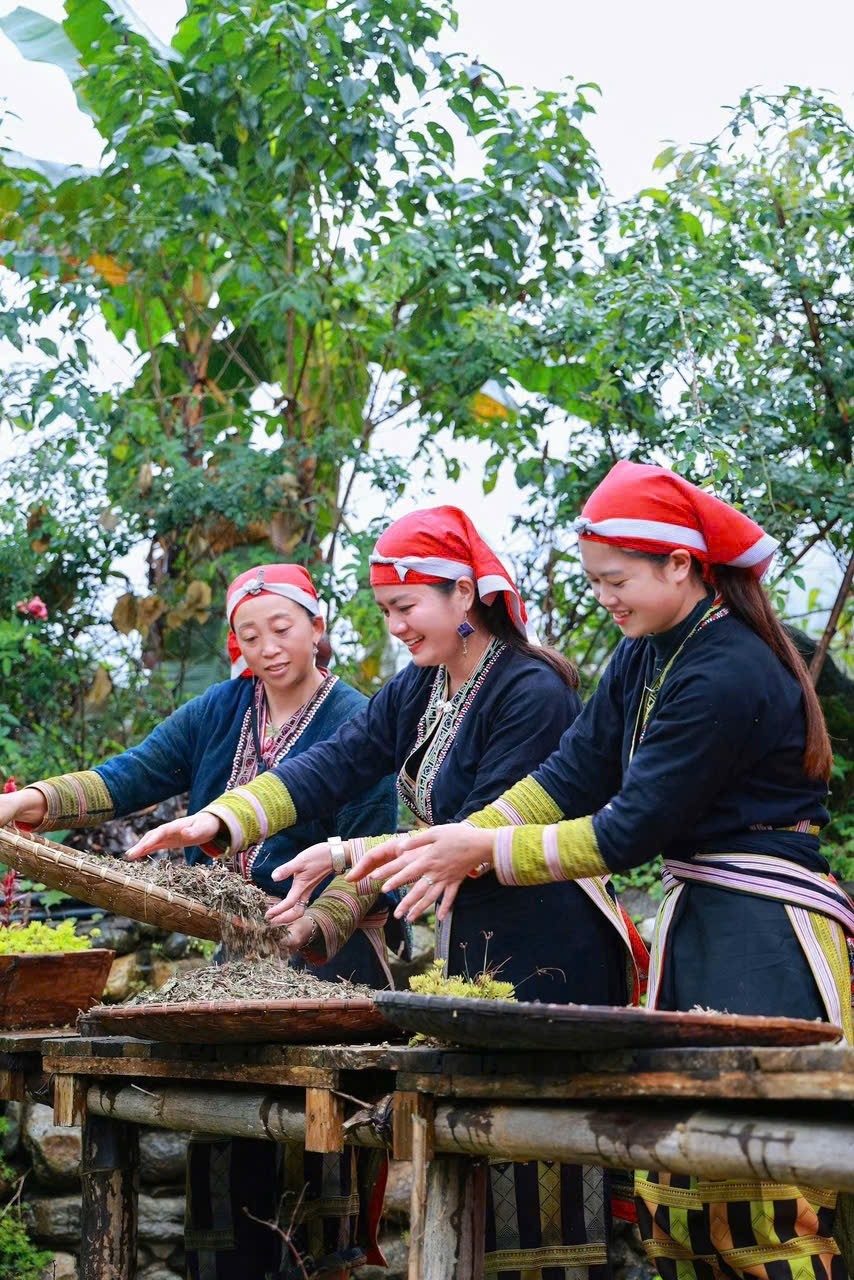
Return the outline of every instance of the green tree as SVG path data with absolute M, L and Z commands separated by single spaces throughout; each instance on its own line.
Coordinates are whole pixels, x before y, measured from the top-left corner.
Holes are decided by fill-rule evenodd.
M 540 414 L 537 442 L 517 463 L 517 480 L 530 501 L 525 515 L 536 549 L 534 594 L 543 600 L 547 633 L 597 668 L 608 655 L 615 637 L 596 615 L 565 531 L 586 496 L 616 459 L 662 460 L 744 506 L 782 542 L 777 584 L 781 604 L 808 551 L 821 546 L 846 564 L 854 526 L 851 412 L 854 371 L 854 305 L 850 285 L 854 151 L 852 130 L 837 107 L 813 92 L 793 88 L 778 97 L 745 94 L 721 136 L 683 153 L 670 146 L 657 158 L 662 184 L 611 210 L 599 209 L 589 229 L 598 236 L 589 260 L 571 272 L 543 327 L 530 331 L 531 347 L 512 373 L 534 400 L 530 415 Z
M 599 189 L 596 163 L 580 126 L 589 106 L 583 93 L 516 95 L 493 73 L 439 47 L 454 18 L 446 1 L 413 6 L 403 0 L 281 1 L 194 0 L 168 48 L 151 35 L 122 0 L 68 0 L 62 25 L 18 8 L 1 25 L 26 56 L 62 65 L 104 141 L 104 165 L 94 174 L 4 153 L 0 159 L 0 258 L 14 273 L 0 332 L 22 355 L 0 380 L 0 404 L 8 424 L 91 462 L 92 501 L 110 511 L 127 537 L 148 540 L 149 593 L 141 600 L 125 592 L 112 615 L 117 631 L 142 636 L 142 659 L 184 697 L 223 671 L 221 620 L 209 611 L 231 574 L 270 550 L 312 564 L 332 596 L 352 593 L 327 572 L 332 559 L 355 568 L 359 520 L 352 506 L 355 479 L 364 474 L 383 492 L 401 493 L 407 479 L 398 461 L 370 451 L 377 428 L 393 420 L 409 431 L 469 430 L 493 404 L 478 393 L 485 380 L 511 363 L 539 299 L 558 293 L 566 260 L 577 254 L 580 200 Z M 341 645 L 351 636 L 364 682 L 378 675 L 381 637 L 357 593 L 338 629 Z M 122 345 L 134 371 L 130 385 L 108 386 L 96 357 L 98 323 Z M 100 583 L 107 575 L 111 550 L 93 539 L 85 572 Z M 454 141 L 468 138 L 471 173 L 457 161 Z

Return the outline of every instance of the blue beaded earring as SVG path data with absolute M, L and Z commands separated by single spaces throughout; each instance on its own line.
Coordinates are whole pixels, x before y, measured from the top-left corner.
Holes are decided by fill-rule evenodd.
M 467 656 L 467 650 L 468 638 L 475 633 L 475 628 L 469 622 L 466 616 L 456 629 L 462 640 L 462 646 L 463 656 Z

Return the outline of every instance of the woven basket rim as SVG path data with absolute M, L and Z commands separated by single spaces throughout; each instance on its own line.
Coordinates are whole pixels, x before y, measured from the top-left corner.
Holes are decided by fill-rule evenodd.
M 320 999 L 316 998 L 236 999 L 217 1001 L 189 1001 L 165 1003 L 153 1003 L 125 1007 L 113 1005 L 100 1005 L 87 1010 L 87 1017 L 108 1016 L 112 1019 L 136 1018 L 141 1014 L 184 1016 L 188 1014 L 209 1015 L 213 1013 L 262 1012 L 299 1012 L 325 1010 L 340 1011 L 381 1012 L 375 1001 L 366 997 Z
M 87 870 L 92 879 L 100 879 L 107 885 L 111 884 L 126 890 L 143 900 L 151 899 L 183 908 L 192 916 L 203 916 L 219 927 L 228 916 L 197 901 L 188 895 L 121 872 L 110 866 L 100 866 L 88 855 L 56 841 L 51 841 L 34 832 L 23 834 L 8 828 L 0 828 L 0 853 L 19 851 L 41 862 L 48 873 L 51 865 L 71 872 Z M 237 928 L 244 926 L 239 917 L 231 916 L 232 921 Z M 49 876 L 42 876 L 46 884 Z

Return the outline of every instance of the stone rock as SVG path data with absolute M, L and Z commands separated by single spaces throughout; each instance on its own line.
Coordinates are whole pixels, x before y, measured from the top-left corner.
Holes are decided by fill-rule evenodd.
M 184 1197 L 159 1197 L 139 1195 L 139 1238 L 148 1243 L 157 1243 L 166 1242 L 177 1243 L 183 1241 L 184 1229 L 185 1201 Z
M 156 991 L 177 975 L 177 962 L 160 957 L 153 957 L 151 964 L 149 979 L 150 984 Z
M 135 951 L 123 956 L 119 956 L 113 961 L 107 981 L 104 994 L 104 1000 L 108 1002 L 122 1002 L 137 991 L 144 980 L 144 976 L 140 964 L 139 953 Z
M 25 1220 L 37 1242 L 51 1246 L 64 1245 L 79 1246 L 81 1213 L 80 1196 L 35 1196 L 24 1203 Z M 185 1202 L 183 1197 L 158 1197 L 139 1195 L 139 1237 L 142 1242 L 179 1244 L 183 1240 Z
M 77 927 L 79 933 L 88 934 L 95 932 L 97 936 L 93 940 L 96 946 L 114 950 L 117 956 L 124 956 L 134 951 L 139 945 L 141 936 L 139 924 L 130 918 L 116 915 L 105 915 L 100 921 L 80 921 Z
M 67 1196 L 35 1196 L 25 1201 L 23 1206 L 25 1223 L 36 1242 L 40 1245 L 56 1246 L 61 1245 L 79 1245 L 80 1236 L 81 1202 L 79 1195 Z
M 26 1106 L 22 1133 L 24 1145 L 30 1156 L 36 1180 L 45 1187 L 64 1188 L 74 1187 L 79 1182 L 81 1151 L 81 1135 L 79 1127 L 58 1127 L 53 1122 L 53 1112 L 51 1107 L 37 1103 Z
M 622 906 L 635 922 L 655 916 L 660 902 L 646 891 L 635 888 L 629 888 L 620 891 L 619 898 Z
M 177 960 L 170 960 L 160 957 L 153 957 L 149 975 L 149 981 L 152 987 L 157 990 L 173 977 L 180 977 L 199 968 L 206 967 L 209 962 L 201 956 L 197 955 Z
M 161 945 L 162 955 L 168 960 L 178 960 L 184 958 L 187 954 L 190 942 L 189 937 L 184 933 L 174 932 L 167 935 Z
M 72 1254 L 63 1252 L 56 1252 L 52 1262 L 48 1264 L 42 1274 L 41 1280 L 78 1280 L 78 1268 L 76 1259 Z
M 614 1218 L 611 1228 L 608 1245 L 613 1280 L 658 1280 L 658 1273 L 645 1254 L 637 1224 Z
M 357 1273 L 359 1280 L 407 1280 L 408 1270 L 408 1247 L 406 1241 L 400 1235 L 384 1237 L 380 1240 L 380 1246 L 386 1258 L 388 1264 L 387 1268 L 376 1266 L 366 1266 L 358 1269 Z
M 21 1128 L 23 1104 L 13 1101 L 5 1103 L 5 1124 L 0 1135 L 0 1153 L 7 1159 L 15 1155 L 21 1140 Z
M 383 1209 L 384 1217 L 388 1219 L 408 1221 L 409 1216 L 412 1185 L 412 1165 L 410 1161 L 390 1160 L 386 1190 Z
M 140 1178 L 143 1183 L 152 1184 L 170 1184 L 182 1182 L 185 1176 L 187 1147 L 189 1139 L 187 1135 L 163 1130 L 142 1130 L 139 1137 L 140 1157 Z
M 137 1280 L 182 1280 L 181 1274 L 173 1270 L 162 1263 L 157 1262 L 147 1267 L 137 1273 Z

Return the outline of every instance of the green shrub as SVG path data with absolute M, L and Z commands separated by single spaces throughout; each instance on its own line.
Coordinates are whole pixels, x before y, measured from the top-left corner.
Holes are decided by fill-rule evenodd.
M 54 1254 L 49 1251 L 38 1250 L 30 1239 L 17 1211 L 8 1207 L 0 1221 L 0 1280 L 39 1280 L 46 1267 L 52 1262 Z

